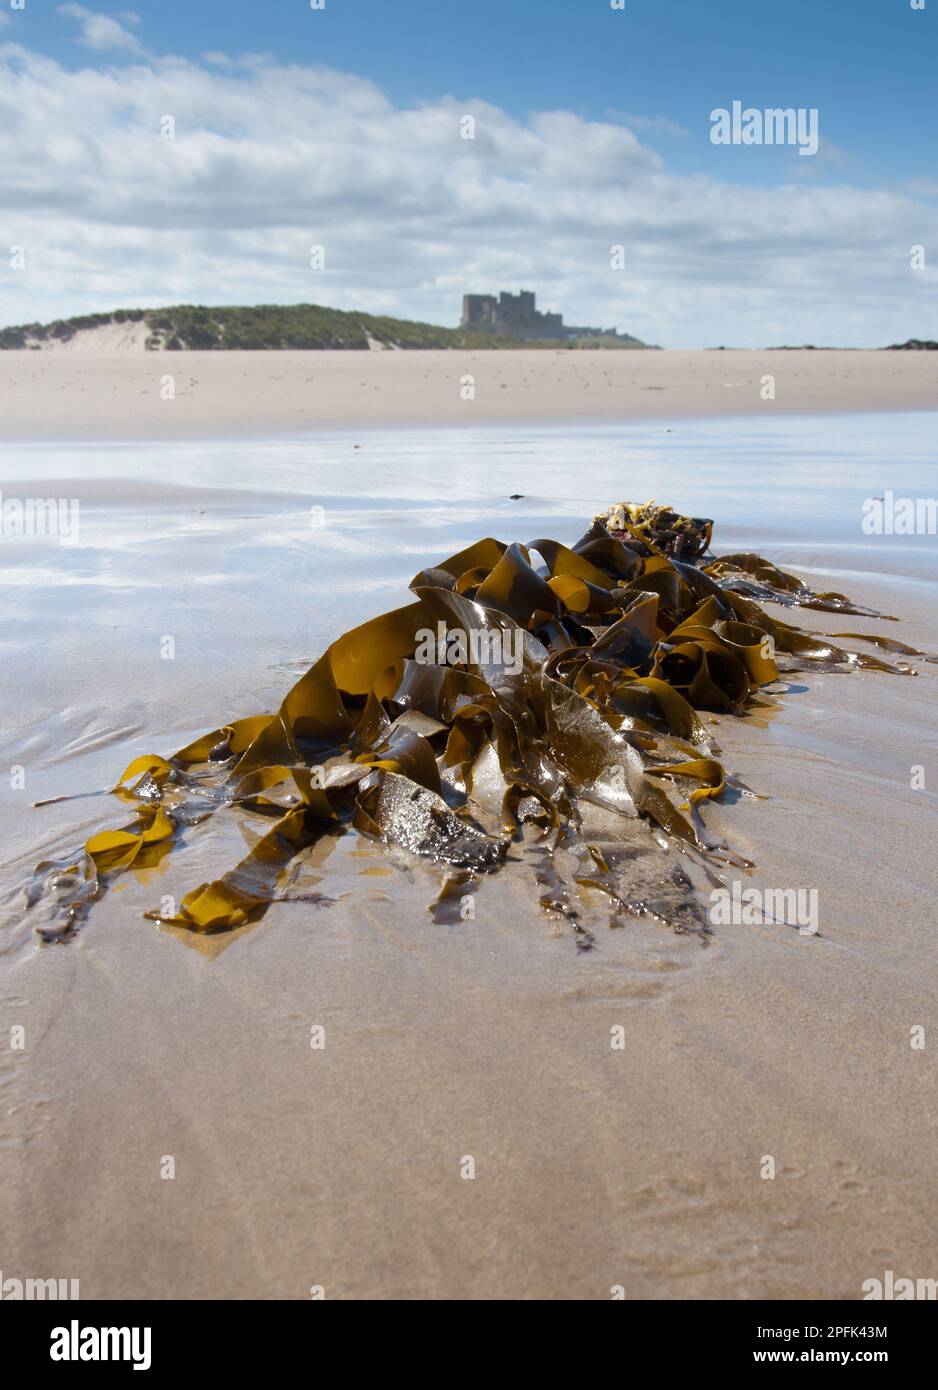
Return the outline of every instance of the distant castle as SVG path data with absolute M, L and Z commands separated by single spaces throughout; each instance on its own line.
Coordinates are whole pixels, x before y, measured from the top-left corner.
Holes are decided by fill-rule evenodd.
M 564 325 L 562 314 L 537 311 L 535 292 L 521 291 L 516 295 L 502 290 L 497 298 L 490 295 L 468 294 L 463 296 L 461 327 L 503 336 L 525 339 L 569 339 L 604 336 L 619 337 L 617 329 Z

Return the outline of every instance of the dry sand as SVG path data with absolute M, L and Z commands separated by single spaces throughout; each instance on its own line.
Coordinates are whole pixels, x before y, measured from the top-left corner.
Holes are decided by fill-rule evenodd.
M 724 415 L 938 409 L 938 353 L 871 351 L 516 351 L 158 353 L 111 351 L 0 352 L 0 438 L 174 437 L 372 425 L 638 419 Z M 774 376 L 775 399 L 762 399 L 764 377 Z M 174 398 L 166 399 L 167 377 L 173 377 Z

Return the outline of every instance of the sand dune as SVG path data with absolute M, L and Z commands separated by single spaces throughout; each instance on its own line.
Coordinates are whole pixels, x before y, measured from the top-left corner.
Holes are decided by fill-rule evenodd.
M 28 340 L 28 351 L 37 350 L 57 355 L 78 353 L 87 354 L 142 353 L 146 351 L 146 344 L 150 331 L 145 322 L 129 322 L 103 324 L 93 328 L 78 329 L 69 339 L 48 338 Z

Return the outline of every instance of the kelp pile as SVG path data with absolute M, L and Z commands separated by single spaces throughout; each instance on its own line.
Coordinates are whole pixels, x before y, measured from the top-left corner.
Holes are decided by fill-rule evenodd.
M 544 891 L 542 902 L 577 925 L 577 887 L 605 893 L 616 921 L 628 912 L 649 912 L 679 930 L 707 930 L 682 858 L 719 882 L 720 865 L 746 863 L 705 833 L 699 804 L 723 793 L 729 781 L 699 711 L 741 714 L 785 673 L 805 669 L 911 672 L 911 667 L 852 652 L 767 614 L 755 598 L 837 612 L 868 613 L 837 593 L 817 593 L 753 554 L 707 558 L 713 523 L 655 506 L 622 503 L 598 518 L 572 548 L 548 538 L 510 545 L 487 537 L 418 574 L 411 583 L 412 601 L 340 636 L 291 688 L 277 712 L 234 720 L 170 755 L 137 757 L 113 790 L 135 808 L 129 824 L 94 835 L 77 856 L 39 866 L 28 898 L 52 897 L 57 922 L 45 935 L 68 935 L 116 873 L 155 861 L 209 815 L 233 806 L 262 830 L 253 848 L 230 872 L 187 893 L 173 914 L 145 914 L 199 932 L 226 930 L 254 919 L 277 897 L 283 869 L 321 835 L 351 828 L 445 868 L 441 902 L 512 857 L 530 862 Z M 886 638 L 863 638 L 906 654 L 920 654 Z M 653 858 L 637 871 L 636 859 L 650 850 Z
M 712 519 L 683 517 L 670 509 L 653 503 L 616 503 L 595 518 L 615 538 L 629 545 L 637 540 L 673 558 L 689 560 L 702 557 L 709 549 L 714 525 Z

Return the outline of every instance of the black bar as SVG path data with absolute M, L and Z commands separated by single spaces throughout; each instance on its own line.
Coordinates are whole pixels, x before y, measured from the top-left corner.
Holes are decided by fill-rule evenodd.
M 585 1370 L 591 1346 L 605 1364 L 611 1352 L 624 1371 L 644 1365 L 665 1375 L 686 1369 L 700 1373 L 728 1369 L 758 1373 L 764 1367 L 835 1367 L 842 1372 L 864 1367 L 917 1371 L 930 1351 L 937 1326 L 932 1302 L 618 1302 L 612 1299 L 601 1321 L 584 1326 L 582 1311 L 571 1321 L 565 1301 L 553 1309 L 541 1333 L 537 1303 L 511 1304 L 511 1323 L 496 1326 L 510 1306 L 502 1301 L 466 1312 L 441 1303 L 375 1302 L 357 1308 L 343 1300 L 299 1302 L 21 1302 L 3 1309 L 3 1363 L 46 1370 L 65 1379 L 84 1372 L 130 1374 L 137 1359 L 142 1373 L 155 1378 L 206 1373 L 243 1375 L 249 1363 L 268 1357 L 272 1379 L 294 1368 L 311 1376 L 324 1370 L 330 1351 L 343 1358 L 346 1371 L 360 1367 L 362 1352 L 373 1351 L 384 1376 L 435 1363 L 438 1376 L 451 1374 L 430 1350 L 446 1315 L 455 1316 L 458 1354 L 453 1368 L 463 1381 L 477 1362 L 479 1375 L 491 1375 L 503 1361 L 482 1333 L 489 1323 L 525 1361 L 528 1377 L 539 1362 L 556 1375 L 555 1357 L 565 1351 Z M 124 1360 L 58 1360 L 51 1357 L 53 1345 L 69 1354 L 114 1349 L 124 1353 Z M 348 1341 L 349 1333 L 374 1328 L 381 1340 Z M 117 1341 L 100 1329 L 128 1329 Z M 598 1333 L 610 1339 L 599 1344 L 582 1340 Z

